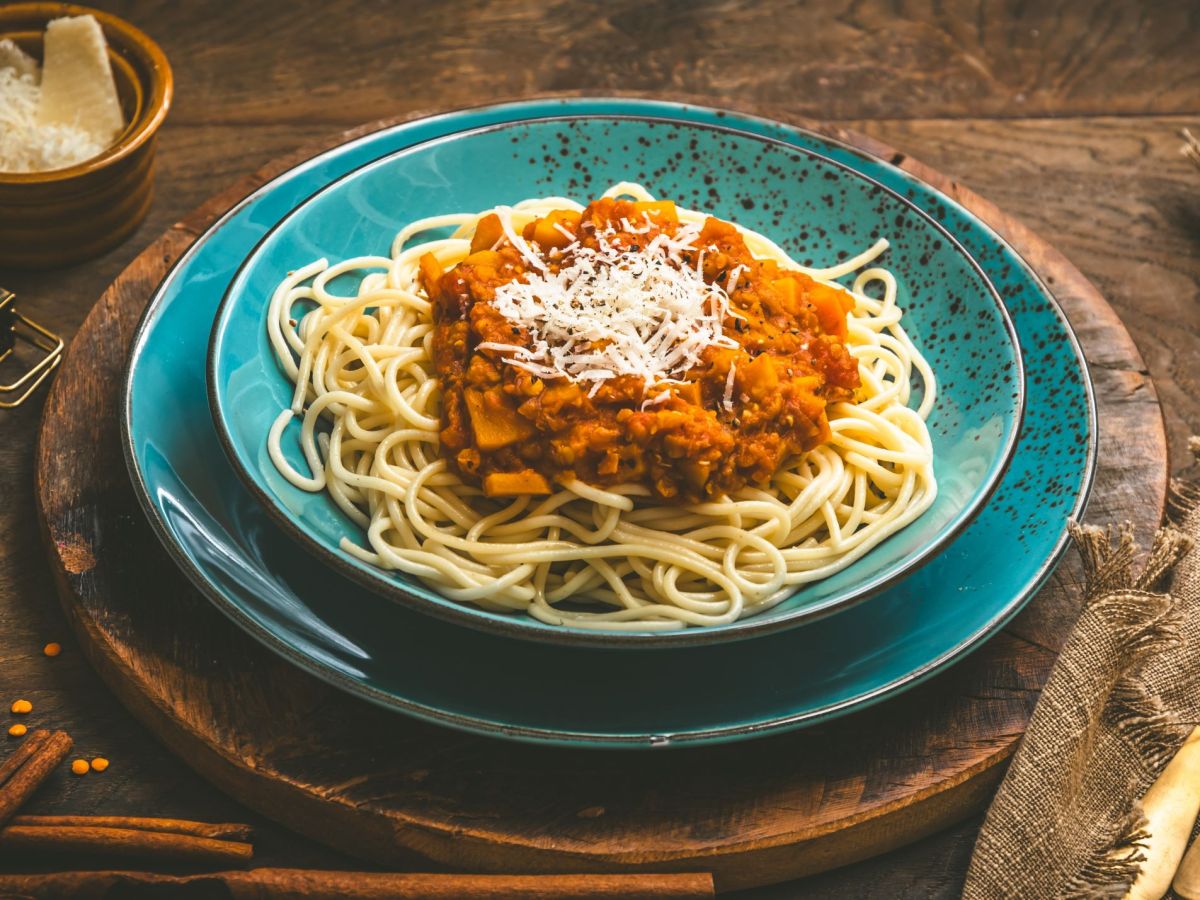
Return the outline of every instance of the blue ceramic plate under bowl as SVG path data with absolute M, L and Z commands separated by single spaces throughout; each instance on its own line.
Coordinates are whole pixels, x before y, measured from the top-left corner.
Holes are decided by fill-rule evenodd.
M 512 636 L 569 644 L 594 644 L 621 648 L 709 643 L 764 634 L 830 614 L 885 587 L 934 555 L 980 510 L 1010 460 L 1023 411 L 1023 372 L 1012 322 L 986 276 L 952 235 L 928 214 L 873 179 L 824 155 L 771 139 L 706 124 L 648 118 L 582 116 L 494 125 L 430 140 L 371 163 L 320 190 L 282 220 L 251 253 L 227 291 L 213 329 L 209 358 L 209 388 L 215 424 L 234 466 L 279 522 L 317 554 L 359 582 L 421 612 Z M 415 219 L 515 203 L 525 198 L 566 195 L 584 203 L 626 179 L 644 183 L 653 194 L 739 222 L 771 237 L 803 265 L 825 267 L 862 252 L 883 235 L 892 245 L 877 262 L 896 274 L 904 327 L 926 356 L 938 380 L 937 402 L 928 420 L 939 492 L 930 510 L 838 573 L 802 587 L 774 608 L 726 625 L 670 631 L 608 631 L 547 624 L 527 614 L 493 612 L 445 598 L 412 576 L 375 567 L 343 549 L 343 541 L 365 546 L 365 534 L 325 492 L 309 493 L 286 481 L 267 454 L 267 435 L 280 412 L 291 404 L 293 385 L 276 361 L 265 327 L 270 298 L 285 274 L 323 257 L 333 262 L 362 255 L 388 256 L 396 232 Z M 306 471 L 296 419 L 284 433 L 283 451 L 295 469 Z M 354 295 L 358 277 L 345 276 L 331 285 L 336 293 Z M 912 405 L 918 406 L 923 392 L 918 379 Z
M 965 654 L 1006 623 L 1048 578 L 1066 546 L 1066 519 L 1082 515 L 1095 458 L 1094 412 L 1085 365 L 1070 328 L 1047 290 L 1011 248 L 974 216 L 929 186 L 883 161 L 814 133 L 756 118 L 670 103 L 607 99 L 529 101 L 455 112 L 384 129 L 320 154 L 264 185 L 214 224 L 178 262 L 151 299 L 134 339 L 124 394 L 123 432 L 132 485 L 164 547 L 198 589 L 247 632 L 301 668 L 360 698 L 440 724 L 486 735 L 575 747 L 673 747 L 732 741 L 801 727 L 878 701 L 919 682 Z M 930 563 L 869 601 L 799 629 L 711 646 L 624 651 L 519 642 L 439 620 L 383 599 L 302 552 L 246 488 L 224 456 L 209 411 L 202 357 L 218 304 L 240 265 L 269 230 L 312 193 L 367 162 L 435 137 L 485 125 L 567 114 L 633 115 L 720 124 L 814 150 L 870 175 L 937 217 L 967 248 L 996 285 L 1026 349 L 1027 405 L 1016 453 L 993 498 L 959 537 Z

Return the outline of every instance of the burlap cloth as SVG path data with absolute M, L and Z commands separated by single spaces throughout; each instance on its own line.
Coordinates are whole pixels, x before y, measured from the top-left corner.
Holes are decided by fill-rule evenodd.
M 1145 830 L 1139 801 L 1200 718 L 1200 485 L 1175 484 L 1172 492 L 1171 523 L 1158 533 L 1141 564 L 1130 531 L 1071 527 L 1087 576 L 1082 613 L 1050 675 L 1024 737 L 987 814 L 968 871 L 964 898 L 1121 898 L 1138 873 Z M 1200 442 L 1193 438 L 1192 451 L 1200 451 Z

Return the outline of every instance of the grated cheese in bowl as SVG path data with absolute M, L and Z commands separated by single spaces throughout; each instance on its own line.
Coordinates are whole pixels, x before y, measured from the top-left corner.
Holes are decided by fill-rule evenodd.
M 100 154 L 115 141 L 124 124 L 102 30 L 92 15 L 53 20 L 48 26 L 44 42 L 46 63 L 44 69 L 11 41 L 0 41 L 0 172 L 19 173 L 48 171 L 72 166 Z
M 41 90 L 29 75 L 18 75 L 13 68 L 0 69 L 0 171 L 19 173 L 45 171 L 67 167 L 97 155 L 108 146 L 80 128 L 69 124 L 38 125 L 37 108 Z

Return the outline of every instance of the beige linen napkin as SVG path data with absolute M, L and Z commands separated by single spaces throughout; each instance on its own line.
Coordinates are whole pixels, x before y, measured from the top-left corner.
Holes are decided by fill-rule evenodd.
M 1200 718 L 1200 484 L 1173 484 L 1171 524 L 1159 531 L 1139 572 L 1135 565 L 1136 549 L 1130 532 L 1071 526 L 1087 576 L 1082 613 L 1049 677 L 1020 746 L 986 816 L 968 872 L 964 895 L 967 900 L 990 898 L 1121 898 L 1141 870 L 1147 836 L 1140 800 Z M 1168 593 L 1154 591 L 1169 579 Z

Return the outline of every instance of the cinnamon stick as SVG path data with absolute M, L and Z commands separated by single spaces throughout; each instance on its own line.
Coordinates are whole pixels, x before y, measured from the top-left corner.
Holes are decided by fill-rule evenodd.
M 61 731 L 49 732 L 40 728 L 29 735 L 0 766 L 0 826 L 9 821 L 20 807 L 54 769 L 64 760 L 74 743 L 68 734 Z
M 28 735 L 0 765 L 0 788 L 8 780 L 10 776 L 32 756 L 50 738 L 50 733 L 44 729 L 38 729 Z
M 402 896 L 408 900 L 448 900 L 469 897 L 481 900 L 595 900 L 599 898 L 685 898 L 712 897 L 715 892 L 710 874 L 522 875 L 397 874 L 262 868 L 183 877 L 137 872 L 73 872 L 39 875 L 0 875 L 0 893 L 53 898 L 68 897 L 86 900 L 135 896 L 138 887 L 157 896 L 168 887 L 188 887 L 199 896 L 202 891 L 239 900 L 341 900 L 372 900 Z
M 86 853 L 122 857 L 150 857 L 179 862 L 228 865 L 242 863 L 252 858 L 253 846 L 244 840 L 250 836 L 250 827 L 237 824 L 192 822 L 171 819 L 127 817 L 51 816 L 15 816 L 17 809 L 67 755 L 72 747 L 72 739 L 63 732 L 37 730 L 28 736 L 0 766 L 0 852 Z
M 10 825 L 0 830 L 0 851 L 7 855 L 34 852 L 64 854 L 78 853 L 122 857 L 149 857 L 176 862 L 215 864 L 241 864 L 253 857 L 253 848 L 250 843 L 210 838 L 184 834 L 128 828 L 44 825 Z
M 180 834 L 217 839 L 248 841 L 252 836 L 252 826 L 236 823 L 210 823 L 176 819 L 118 816 L 83 816 L 61 815 L 54 816 L 19 815 L 10 820 L 13 826 L 90 827 L 119 828 Z

